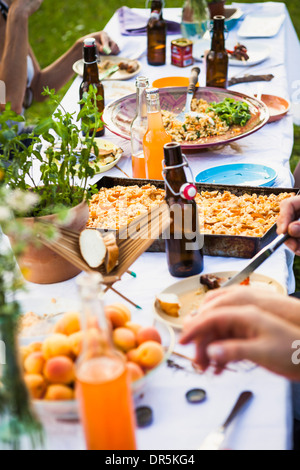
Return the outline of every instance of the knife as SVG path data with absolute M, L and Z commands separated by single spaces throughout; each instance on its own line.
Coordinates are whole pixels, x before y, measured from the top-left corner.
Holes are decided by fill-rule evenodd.
M 259 252 L 243 270 L 224 283 L 221 287 L 228 287 L 233 285 L 242 283 L 244 281 L 263 263 L 281 246 L 290 238 L 290 234 L 283 234 L 275 238 L 275 240 L 268 245 Z
M 178 115 L 176 116 L 176 120 L 183 122 L 185 121 L 185 114 L 189 113 L 191 109 L 191 103 L 195 92 L 198 79 L 200 72 L 200 68 L 198 67 L 193 67 L 190 78 L 189 85 L 187 91 L 187 95 L 185 107 L 183 111 Z
M 197 450 L 220 450 L 222 444 L 225 438 L 225 434 L 226 430 L 229 425 L 237 415 L 244 407 L 253 396 L 253 392 L 247 391 L 241 394 L 238 399 L 235 405 L 227 419 L 221 426 L 211 433 L 206 437 L 201 445 Z

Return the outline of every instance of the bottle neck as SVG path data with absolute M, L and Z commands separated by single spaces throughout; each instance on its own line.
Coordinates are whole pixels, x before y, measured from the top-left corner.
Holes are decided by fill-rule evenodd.
M 177 168 L 171 168 L 166 170 L 165 177 L 170 186 L 175 193 L 179 193 L 182 185 L 187 182 L 186 173 L 185 175 L 184 166 Z M 164 161 L 165 167 L 174 167 L 183 164 L 183 159 L 180 145 L 172 143 L 168 144 L 164 147 Z M 171 198 L 181 199 L 181 196 L 175 196 L 168 186 L 169 185 L 165 185 L 166 193 L 166 199 Z
M 147 116 L 147 108 L 146 93 L 146 89 L 149 85 L 148 81 L 147 83 L 140 84 L 137 86 L 136 97 L 136 102 L 137 116 L 141 118 L 146 118 Z
M 224 51 L 225 49 L 225 37 L 224 30 L 225 24 L 224 19 L 214 19 L 213 29 L 212 44 L 211 49 L 216 52 Z
M 110 328 L 105 315 L 103 300 L 103 293 L 102 286 L 93 274 L 84 276 L 79 281 L 79 292 L 81 300 L 81 323 L 83 334 L 82 352 L 81 357 L 84 361 L 85 360 L 112 354 L 114 350 L 112 342 Z
M 151 129 L 158 129 L 163 128 L 163 124 L 160 104 L 159 95 L 158 94 L 156 95 L 152 95 L 148 96 L 147 101 L 147 108 L 148 124 L 148 128 Z
M 163 2 L 158 0 L 155 0 L 151 2 L 151 16 L 157 15 L 160 18 L 162 18 Z
M 84 55 L 83 53 L 84 61 L 84 70 L 83 77 L 84 81 L 89 81 L 93 83 L 98 83 L 99 81 L 99 75 L 97 63 L 97 58 L 96 47 L 94 46 L 84 46 Z

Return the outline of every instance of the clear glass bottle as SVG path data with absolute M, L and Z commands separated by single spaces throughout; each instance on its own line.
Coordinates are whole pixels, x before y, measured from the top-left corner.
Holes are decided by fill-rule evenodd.
M 166 194 L 165 199 L 170 209 L 171 220 L 170 231 L 165 241 L 168 266 L 170 274 L 175 277 L 189 277 L 200 273 L 203 269 L 203 237 L 200 233 L 199 224 L 198 209 L 194 197 L 196 193 L 196 188 L 192 185 L 188 184 L 184 169 L 187 164 L 183 162 L 183 157 L 180 144 L 175 142 L 164 145 L 165 183 Z M 190 185 L 192 191 L 195 190 L 195 193 L 189 198 L 189 189 L 186 193 L 186 191 Z
M 149 86 L 149 79 L 143 76 L 141 76 L 136 78 L 136 114 L 131 124 L 130 130 L 131 138 L 132 167 L 133 178 L 146 178 L 145 163 L 143 148 L 143 139 L 148 127 L 148 125 L 146 95 L 146 90 Z
M 212 40 L 211 49 L 208 53 L 206 59 L 206 87 L 212 87 L 227 88 L 228 72 L 228 55 L 227 51 L 225 47 L 225 35 L 224 31 L 225 25 L 225 16 L 215 16 L 213 20 L 213 33 Z
M 120 353 L 114 349 L 111 337 L 111 333 L 105 316 L 103 303 L 102 276 L 98 273 L 81 275 L 77 281 L 81 299 L 83 340 L 82 345 L 82 351 L 76 366 L 76 394 L 79 402 L 80 414 L 86 440 L 87 450 L 136 450 L 135 431 L 135 421 L 131 390 L 124 359 Z
M 143 146 L 145 161 L 146 177 L 149 179 L 155 179 L 162 180 L 162 162 L 164 158 L 164 150 L 163 148 L 165 144 L 172 141 L 171 136 L 166 131 L 164 127 L 162 117 L 160 105 L 159 91 L 158 88 L 151 88 L 146 91 L 147 101 L 148 128 L 143 140 Z

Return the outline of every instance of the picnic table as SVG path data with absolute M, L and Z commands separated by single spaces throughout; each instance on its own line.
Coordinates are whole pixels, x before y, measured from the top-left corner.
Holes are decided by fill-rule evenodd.
M 141 397 L 136 400 L 135 406 L 147 405 L 153 409 L 154 417 L 153 424 L 147 428 L 137 430 L 138 449 L 165 450 L 195 450 L 208 433 L 224 421 L 241 392 L 250 389 L 254 394 L 253 400 L 230 427 L 226 435 L 225 447 L 229 449 L 290 449 L 292 445 L 291 435 L 292 427 L 291 384 L 286 380 L 260 368 L 237 364 L 220 376 L 214 376 L 209 373 L 200 375 L 192 372 L 186 366 L 184 370 L 175 370 L 164 365 L 153 375 Z M 189 160 L 195 175 L 202 170 L 225 163 L 263 163 L 276 169 L 278 173 L 275 187 L 292 187 L 294 182 L 288 166 L 293 144 L 293 117 L 289 114 L 279 122 L 266 125 L 263 129 L 235 144 L 196 153 Z M 271 73 L 276 77 L 270 82 L 264 83 L 263 92 L 289 98 L 291 89 L 289 85 L 291 77 L 295 77 L 295 64 L 299 62 L 300 56 L 296 58 L 286 51 L 299 50 L 299 43 L 284 3 L 272 2 L 261 4 L 236 4 L 247 13 L 257 12 L 272 15 L 286 14 L 284 24 L 277 35 L 269 39 L 249 39 L 247 43 L 269 45 L 270 57 L 264 62 L 251 68 L 252 74 Z M 151 322 L 153 316 L 152 305 L 156 294 L 177 280 L 169 275 L 165 254 L 161 253 L 145 253 L 131 267 L 137 275 L 136 279 L 126 275 L 117 285 L 118 290 L 136 302 L 143 309 L 138 315 Z M 84 449 L 84 440 L 80 424 L 75 422 L 58 422 L 48 417 L 46 426 L 47 434 L 47 447 L 51 449 Z M 294 291 L 293 256 L 284 246 L 257 271 L 274 278 L 286 287 L 290 293 Z M 146 36 L 121 36 L 117 13 L 108 23 L 105 29 L 121 47 L 120 55 L 129 57 L 146 50 Z M 170 42 L 177 36 L 167 36 L 167 65 L 159 67 L 150 67 L 144 54 L 139 59 L 143 67 L 140 74 L 149 77 L 151 83 L 156 78 L 167 76 L 189 76 L 190 68 L 178 68 L 170 65 Z M 38 285 L 28 284 L 29 295 L 33 298 L 50 297 L 74 298 L 77 294 L 75 279 L 57 285 Z M 240 270 L 248 262 L 243 259 L 205 257 L 205 272 Z M 118 164 L 125 174 L 131 175 L 130 143 L 120 138 L 106 130 L 105 138 L 112 141 L 124 149 L 124 156 Z M 127 82 L 104 82 L 107 105 L 118 92 L 131 93 L 135 91 L 135 78 Z M 78 93 L 81 78 L 77 77 L 62 100 L 63 107 L 70 112 L 77 111 Z M 208 399 L 200 405 L 190 405 L 185 398 L 186 391 L 196 387 L 206 389 Z M 253 96 L 257 91 L 257 83 L 247 83 L 235 86 L 231 89 Z M 180 22 L 181 9 L 164 9 L 164 18 Z M 188 356 L 193 357 L 193 346 L 184 347 L 176 345 L 175 350 Z M 229 77 L 247 72 L 247 68 L 229 67 Z M 105 300 L 107 304 L 121 299 L 108 290 Z M 125 177 L 119 169 L 114 168 L 104 175 Z M 228 33 L 231 41 L 237 41 L 238 25 Z M 203 72 L 200 76 L 200 86 L 206 85 Z M 136 10 L 140 13 L 149 14 L 148 10 Z

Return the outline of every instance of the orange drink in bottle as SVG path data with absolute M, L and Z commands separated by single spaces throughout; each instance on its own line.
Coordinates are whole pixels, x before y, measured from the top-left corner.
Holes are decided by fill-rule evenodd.
M 143 151 L 143 138 L 147 130 L 148 125 L 146 97 L 146 90 L 149 86 L 149 79 L 143 76 L 139 76 L 136 80 L 136 114 L 131 124 L 130 130 L 131 138 L 132 166 L 132 173 L 134 178 L 146 178 L 145 167 L 145 161 Z
M 80 413 L 84 430 L 87 448 L 89 450 L 136 450 L 134 426 L 135 427 L 130 388 L 124 363 L 122 358 L 112 357 L 99 357 L 83 363 L 77 372 L 77 395 L 80 405 Z
M 144 155 L 143 152 L 138 153 L 140 154 L 132 155 L 132 170 L 133 178 L 142 178 L 142 179 L 146 178 L 145 161 Z
M 172 141 L 171 137 L 165 130 L 163 124 L 160 106 L 159 93 L 158 88 L 151 88 L 146 91 L 147 97 L 148 128 L 143 140 L 143 146 L 145 162 L 146 177 L 150 179 L 157 179 L 162 180 L 162 162 L 164 158 L 164 145 Z
M 80 417 L 83 427 L 86 443 L 87 450 L 136 450 L 135 431 L 135 420 L 130 383 L 124 359 L 119 352 L 114 349 L 108 324 L 106 319 L 102 302 L 102 277 L 99 272 L 79 277 L 78 281 L 82 304 L 82 328 L 83 332 L 82 349 L 76 365 L 76 394 L 79 404 Z

